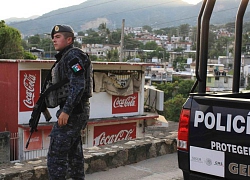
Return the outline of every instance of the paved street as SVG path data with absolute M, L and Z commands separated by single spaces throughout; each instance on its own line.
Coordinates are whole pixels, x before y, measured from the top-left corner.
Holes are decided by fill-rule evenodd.
M 138 163 L 111 169 L 108 171 L 99 172 L 91 174 L 87 174 L 86 176 L 86 180 L 183 180 L 181 171 L 178 167 L 177 160 L 177 153 L 172 153 L 174 154 L 169 154 L 165 155 L 139 162 Z

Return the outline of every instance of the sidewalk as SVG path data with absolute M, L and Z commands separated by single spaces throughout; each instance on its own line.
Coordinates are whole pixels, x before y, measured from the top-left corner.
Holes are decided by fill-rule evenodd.
M 144 138 L 141 138 L 130 141 L 123 141 L 117 142 L 111 145 L 107 145 L 103 146 L 87 148 L 84 149 L 85 165 L 85 170 L 86 174 L 100 171 L 104 171 L 113 168 L 130 164 L 132 164 L 151 158 L 171 153 L 176 152 L 176 141 L 177 135 L 178 123 L 174 122 L 168 122 L 168 127 L 157 129 L 156 131 L 148 130 L 145 132 L 147 133 Z M 11 180 L 15 179 L 22 180 L 47 180 L 48 175 L 47 174 L 46 157 L 43 157 L 19 163 L 11 164 L 6 164 L 0 165 L 0 180 Z M 154 133 L 157 131 L 157 138 Z

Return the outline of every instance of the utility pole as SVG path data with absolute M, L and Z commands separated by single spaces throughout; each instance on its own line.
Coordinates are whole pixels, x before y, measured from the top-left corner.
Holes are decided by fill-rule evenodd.
M 121 49 L 120 52 L 120 56 L 119 61 L 122 62 L 123 60 L 123 53 L 124 39 L 124 33 L 125 19 L 123 19 L 122 22 L 121 34 L 120 49 Z

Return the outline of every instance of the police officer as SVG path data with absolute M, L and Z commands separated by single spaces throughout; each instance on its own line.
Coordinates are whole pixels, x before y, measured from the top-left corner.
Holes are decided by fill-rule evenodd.
M 60 107 L 56 114 L 58 120 L 54 125 L 50 134 L 50 144 L 47 158 L 47 162 L 49 177 L 50 180 L 62 180 L 69 178 L 76 180 L 81 180 L 85 178 L 84 169 L 84 159 L 81 138 L 81 130 L 85 128 L 89 117 L 90 108 L 89 99 L 92 95 L 92 75 L 93 77 L 92 69 L 92 65 L 90 60 L 86 54 L 78 48 L 73 48 L 74 38 L 74 31 L 69 25 L 57 25 L 53 27 L 51 34 L 52 39 L 55 49 L 59 53 L 55 55 L 57 62 L 52 71 L 52 82 L 56 83 L 66 78 L 70 81 L 60 89 L 61 94 L 58 93 L 58 106 Z

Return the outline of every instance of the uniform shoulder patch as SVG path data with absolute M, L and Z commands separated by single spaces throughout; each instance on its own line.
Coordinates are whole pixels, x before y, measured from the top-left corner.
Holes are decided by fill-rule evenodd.
M 82 66 L 77 58 L 73 59 L 71 62 L 70 60 L 69 66 L 70 64 L 70 68 L 74 74 L 78 75 L 82 73 L 84 70 Z

